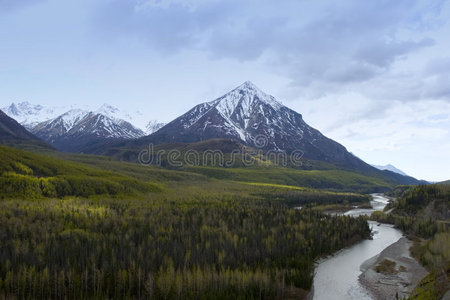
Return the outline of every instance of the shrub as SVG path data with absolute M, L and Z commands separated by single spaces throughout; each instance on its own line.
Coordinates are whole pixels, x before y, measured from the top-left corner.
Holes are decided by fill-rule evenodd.
M 12 166 L 13 166 L 14 171 L 19 174 L 26 175 L 31 175 L 33 174 L 33 170 L 27 166 L 19 162 L 13 162 Z
M 377 273 L 389 274 L 390 275 L 397 274 L 398 272 L 396 269 L 396 262 L 386 259 L 384 259 L 377 265 L 375 269 Z
M 7 196 L 35 198 L 41 196 L 41 191 L 39 181 L 39 179 L 28 175 L 23 175 L 9 172 L 0 177 L 0 191 Z
M 55 187 L 52 182 L 49 178 L 40 178 L 39 180 L 42 193 L 45 197 L 57 197 L 57 192 Z

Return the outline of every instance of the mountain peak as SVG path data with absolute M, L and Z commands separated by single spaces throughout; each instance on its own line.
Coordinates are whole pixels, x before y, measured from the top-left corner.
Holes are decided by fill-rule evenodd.
M 243 88 L 252 89 L 260 91 L 260 90 L 253 82 L 249 81 L 245 81 L 245 82 L 238 87 L 238 88 L 243 89 Z
M 16 116 L 30 111 L 34 109 L 37 110 L 41 109 L 41 106 L 32 106 L 29 102 L 25 101 L 26 102 L 10 103 L 12 104 L 8 107 L 4 107 L 3 110 L 5 110 L 7 114 L 11 113 L 11 114 Z
M 263 92 L 250 81 L 247 81 L 221 97 L 209 102 L 201 103 L 160 130 L 156 134 L 164 134 L 168 136 L 180 136 L 180 142 L 194 142 L 211 138 L 234 138 L 240 140 L 249 145 L 254 145 L 257 136 L 267 137 L 267 143 L 266 148 L 284 151 L 291 151 L 295 150 L 292 140 L 297 140 L 300 144 L 305 131 L 312 136 L 311 140 L 320 140 L 321 136 L 306 125 L 302 119 L 301 115 L 284 106 L 272 96 Z
M 243 118 L 247 119 L 252 114 L 252 110 L 255 109 L 260 108 L 261 104 L 269 105 L 273 109 L 278 110 L 284 106 L 272 96 L 265 93 L 250 81 L 247 81 L 242 84 L 223 96 L 215 100 L 208 103 L 209 105 L 213 106 L 218 110 L 220 114 L 226 118 L 230 118 L 232 115 L 239 114 Z
M 245 81 L 245 82 L 234 89 L 227 94 L 229 94 L 235 92 L 240 92 L 246 94 L 255 95 L 259 95 L 264 96 L 261 98 L 272 97 L 266 94 L 253 83 L 250 81 Z

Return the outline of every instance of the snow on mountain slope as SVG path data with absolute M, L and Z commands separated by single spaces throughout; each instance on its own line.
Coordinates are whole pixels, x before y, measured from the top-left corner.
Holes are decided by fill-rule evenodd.
M 158 120 L 150 120 L 146 126 L 145 134 L 146 133 L 148 135 L 153 133 L 157 131 L 166 125 L 166 123 L 162 123 L 157 121 Z
M 301 118 L 301 115 L 285 107 L 272 96 L 268 95 L 263 92 L 252 83 L 248 81 L 225 95 L 215 100 L 198 105 L 174 122 L 180 122 L 185 131 L 195 131 L 199 133 L 211 131 L 214 127 L 226 135 L 232 137 L 236 137 L 243 141 L 251 144 L 257 135 L 263 135 L 270 139 L 271 145 L 276 149 L 285 149 L 278 142 L 286 143 L 278 139 L 294 134 L 298 139 L 302 139 L 303 129 L 306 125 Z M 312 135 L 318 133 L 315 131 L 311 131 L 308 127 L 308 133 Z
M 18 121 L 22 125 L 30 130 L 38 124 L 47 121 L 54 119 L 67 112 L 76 109 L 88 112 L 92 112 L 104 115 L 116 121 L 119 125 L 126 121 L 147 134 L 152 134 L 155 130 L 154 125 L 150 125 L 152 131 L 147 128 L 149 121 L 145 115 L 138 110 L 134 110 L 131 112 L 126 111 L 105 103 L 99 107 L 94 109 L 88 106 L 73 105 L 59 106 L 51 106 L 35 105 L 28 102 L 22 102 L 18 103 L 13 103 L 1 109 L 10 117 Z M 158 123 L 157 129 L 161 128 L 161 123 L 154 121 L 154 122 Z
M 223 96 L 212 101 L 199 104 L 183 115 L 179 117 L 145 139 L 144 141 L 162 143 L 178 142 L 189 143 L 219 138 L 232 139 L 240 141 L 247 145 L 267 150 L 291 153 L 296 152 L 302 153 L 307 158 L 365 169 L 372 168 L 350 153 L 340 144 L 324 136 L 317 130 L 305 123 L 300 114 L 284 106 L 273 97 L 263 92 L 252 83 L 247 81 Z
M 37 125 L 38 123 L 52 119 L 71 109 L 71 106 L 65 106 L 45 107 L 41 105 L 34 105 L 28 102 L 22 102 L 18 103 L 13 103 L 7 107 L 3 107 L 2 110 L 10 117 L 14 119 L 22 125 L 28 129 L 29 129 Z
M 38 136 L 51 143 L 62 136 L 71 136 L 83 134 L 86 135 L 91 135 L 103 138 L 115 138 L 132 139 L 141 137 L 145 134 L 141 130 L 136 128 L 126 121 L 118 119 L 113 119 L 110 117 L 102 114 L 76 109 L 67 112 L 51 120 L 43 122 L 32 128 L 31 131 Z
M 98 113 L 90 112 L 83 117 L 80 121 L 74 124 L 74 125 L 68 133 L 70 135 L 85 133 L 92 134 L 99 137 L 104 138 L 127 139 L 133 139 L 138 138 L 143 136 L 144 134 L 141 130 L 134 127 L 129 123 L 123 120 L 113 119 L 107 116 Z
M 137 128 L 141 130 L 146 134 L 150 134 L 160 128 L 153 128 L 154 125 L 148 125 L 152 122 L 156 122 L 158 125 L 164 123 L 159 123 L 156 121 L 151 120 L 149 121 L 145 115 L 141 111 L 137 110 L 131 111 L 123 110 L 106 103 L 93 112 L 107 116 L 116 121 L 120 124 L 123 120 L 134 125 Z M 149 130 L 150 126 L 153 131 Z
M 223 117 L 231 118 L 234 114 L 238 114 L 241 119 L 249 119 L 255 107 L 255 103 L 257 105 L 261 102 L 268 104 L 275 110 L 279 110 L 283 105 L 277 101 L 274 97 L 263 92 L 250 81 L 246 81 L 245 83 L 228 93 L 222 97 L 208 103 L 215 107 Z
M 46 121 L 40 123 L 30 129 L 32 133 L 45 140 L 50 143 L 52 143 L 61 136 L 66 134 L 79 122 L 90 112 L 78 109 L 73 109 L 53 119 Z
M 233 130 L 238 133 L 241 139 L 245 141 L 253 141 L 253 136 L 247 132 L 253 116 L 258 114 L 266 117 L 263 121 L 267 124 L 272 123 L 277 123 L 277 125 L 281 125 L 276 118 L 269 119 L 268 114 L 270 110 L 278 111 L 284 106 L 274 98 L 274 97 L 264 93 L 250 81 L 248 81 L 243 84 L 222 97 L 210 102 L 209 104 L 214 107 L 227 122 L 226 126 L 231 130 Z M 270 130 L 265 133 L 273 137 L 273 131 Z M 259 125 L 254 123 L 251 125 L 255 128 Z
M 83 110 L 75 109 L 67 112 L 53 119 L 40 123 L 31 129 L 32 133 L 51 144 L 58 150 L 70 152 L 84 152 L 89 148 L 98 145 L 100 146 L 108 141 L 112 140 L 135 139 L 144 136 L 144 132 L 136 128 L 127 121 L 112 118 L 102 114 Z
M 119 122 L 124 121 L 132 122 L 133 121 L 133 117 L 127 112 L 105 103 L 95 111 L 94 112 L 94 113 L 101 114 Z
M 378 165 L 371 165 L 374 167 L 380 170 L 385 170 L 392 171 L 392 172 L 406 176 L 408 176 L 407 174 L 394 166 L 390 164 L 384 166 Z
M 60 120 L 64 130 L 64 132 L 68 132 L 70 130 L 88 114 L 90 112 L 83 110 L 77 109 L 73 109 L 63 114 L 56 119 Z

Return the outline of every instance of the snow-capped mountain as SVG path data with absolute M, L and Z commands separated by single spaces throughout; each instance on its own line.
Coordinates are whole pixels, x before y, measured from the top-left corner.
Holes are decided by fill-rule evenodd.
M 106 103 L 98 108 L 93 108 L 86 105 L 82 106 L 78 105 L 52 106 L 44 106 L 39 104 L 35 105 L 28 102 L 13 103 L 8 106 L 2 108 L 3 111 L 10 117 L 14 119 L 29 130 L 40 123 L 54 119 L 63 114 L 71 110 L 80 109 L 88 112 L 92 112 L 104 115 L 114 120 L 119 124 L 123 121 L 125 121 L 140 129 L 147 134 L 151 134 L 162 126 L 158 121 L 149 121 L 145 114 L 138 110 L 128 111 L 112 106 Z
M 147 135 L 151 134 L 157 131 L 166 125 L 166 123 L 162 123 L 157 121 L 158 120 L 150 120 L 146 126 L 146 131 L 145 131 Z
M 128 112 L 124 111 L 121 110 L 115 107 L 105 103 L 95 111 L 93 112 L 95 113 L 103 115 L 108 117 L 113 120 L 114 120 L 118 123 L 120 123 L 124 121 L 131 122 L 133 121 L 133 117 Z
M 380 170 L 386 170 L 399 174 L 406 176 L 410 176 L 404 172 L 394 166 L 390 164 L 384 166 L 378 165 L 371 165 L 374 167 Z
M 109 117 L 114 120 L 119 124 L 124 121 L 129 123 L 143 131 L 147 135 L 152 133 L 156 131 L 160 128 L 165 125 L 165 123 L 161 123 L 155 120 L 148 121 L 145 115 L 141 111 L 137 110 L 131 112 L 124 110 L 122 110 L 105 103 L 99 108 L 95 112 Z
M 52 143 L 61 136 L 62 136 L 69 132 L 74 126 L 76 124 L 88 114 L 88 111 L 78 109 L 74 109 L 67 112 L 53 119 L 46 121 L 40 123 L 30 129 L 31 132 L 45 140 L 50 143 Z
M 10 117 L 14 119 L 22 125 L 28 129 L 30 129 L 35 126 L 39 123 L 52 119 L 65 112 L 72 108 L 68 106 L 46 107 L 39 105 L 34 105 L 28 102 L 21 102 L 19 103 L 13 103 L 7 107 L 3 107 L 2 110 Z
M 155 133 L 143 139 L 159 143 L 182 142 L 189 143 L 218 138 L 231 138 L 242 142 L 247 145 L 268 150 L 283 151 L 289 153 L 297 151 L 307 158 L 335 163 L 347 166 L 372 168 L 350 153 L 340 144 L 326 137 L 304 122 L 301 115 L 283 105 L 272 96 L 266 94 L 250 82 L 248 81 L 221 97 L 213 101 L 200 104 L 168 124 Z
M 74 152 L 82 152 L 85 146 L 89 146 L 90 143 L 99 143 L 106 140 L 121 139 L 135 139 L 144 136 L 144 132 L 126 121 L 108 116 L 97 112 L 92 112 L 79 109 L 73 109 L 53 119 L 42 122 L 32 128 L 31 131 L 38 137 L 48 142 L 60 150 Z

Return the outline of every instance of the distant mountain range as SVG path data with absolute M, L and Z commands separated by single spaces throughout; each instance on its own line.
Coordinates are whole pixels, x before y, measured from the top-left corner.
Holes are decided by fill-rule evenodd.
M 114 156 L 122 160 L 136 160 L 140 151 L 150 144 L 158 145 L 159 149 L 177 149 L 183 151 L 203 149 L 220 150 L 227 153 L 248 147 L 262 151 L 266 154 L 270 152 L 301 155 L 303 159 L 318 162 L 327 168 L 337 168 L 356 171 L 371 176 L 389 179 L 403 184 L 418 183 L 414 178 L 379 170 L 371 166 L 349 152 L 340 144 L 328 138 L 305 122 L 300 114 L 290 109 L 279 102 L 273 97 L 263 92 L 251 82 L 247 81 L 223 96 L 211 101 L 200 104 L 161 128 L 153 134 L 133 140 L 110 144 L 103 148 L 90 149 L 93 153 Z
M 26 102 L 5 107 L 6 113 L 18 120 L 38 137 L 62 151 L 110 155 L 123 160 L 136 160 L 137 154 L 148 144 L 162 145 L 168 149 L 179 147 L 186 150 L 192 145 L 195 149 L 213 147 L 228 153 L 233 151 L 233 147 L 241 149 L 250 148 L 263 151 L 265 156 L 269 153 L 284 153 L 291 156 L 295 154 L 305 160 L 320 162 L 321 167 L 342 169 L 356 171 L 363 174 L 391 180 L 401 184 L 418 183 L 414 178 L 376 169 L 349 152 L 344 146 L 328 138 L 305 122 L 300 114 L 283 105 L 272 96 L 264 93 L 249 80 L 226 94 L 212 101 L 200 104 L 166 125 L 153 120 L 147 123 L 145 131 L 134 126 L 128 120 L 134 119 L 130 115 L 118 109 L 106 104 L 94 111 L 82 109 L 46 108 L 40 105 L 32 105 Z
M 1 108 L 2 111 L 28 129 L 32 128 L 43 121 L 47 121 L 54 118 L 72 108 L 62 106 L 54 107 L 45 107 L 41 105 L 34 105 L 28 102 L 21 102 L 19 103 L 12 103 L 11 105 Z
M 131 115 L 107 104 L 103 105 L 95 111 L 91 111 L 87 109 L 75 109 L 74 106 L 46 107 L 39 105 L 33 105 L 27 102 L 13 103 L 10 106 L 3 108 L 6 114 L 18 121 L 32 133 L 41 139 L 49 143 L 59 150 L 71 152 L 83 152 L 87 146 L 99 145 L 114 140 L 136 139 L 152 133 L 161 128 L 164 124 L 153 120 L 148 122 L 145 131 L 137 128 L 128 121 L 134 119 Z
M 380 170 L 387 170 L 395 173 L 400 174 L 404 176 L 409 176 L 404 172 L 394 166 L 390 164 L 384 166 L 378 165 L 371 165 L 374 167 Z
M 26 102 L 13 103 L 8 106 L 1 108 L 6 114 L 17 121 L 22 125 L 28 129 L 31 129 L 40 123 L 54 119 L 72 110 L 80 110 L 103 115 L 115 120 L 123 120 L 131 124 L 138 129 L 142 130 L 147 135 L 162 127 L 165 124 L 154 120 L 146 120 L 146 117 L 140 111 L 126 112 L 106 103 L 96 109 L 92 109 L 87 106 L 72 105 L 60 106 L 53 106 L 49 107 L 38 104 L 37 105 Z

